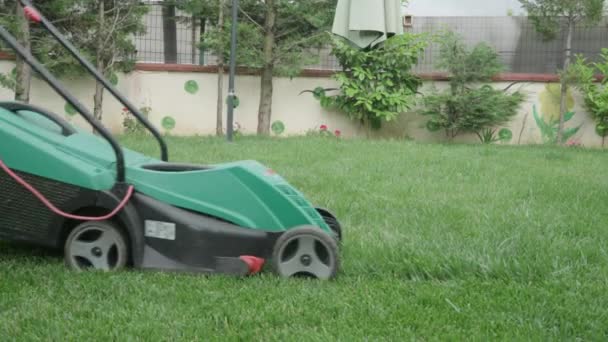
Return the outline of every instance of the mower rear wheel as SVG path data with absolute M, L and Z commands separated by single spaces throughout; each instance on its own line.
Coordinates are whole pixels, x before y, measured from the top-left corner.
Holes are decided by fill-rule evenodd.
M 325 232 L 316 227 L 309 227 L 305 226 L 292 229 L 284 233 L 277 241 L 274 247 L 272 261 L 272 266 L 275 273 L 282 277 L 306 276 L 324 280 L 328 280 L 334 278 L 338 271 L 340 262 L 339 255 L 339 249 L 335 239 Z
M 91 222 L 82 223 L 73 229 L 66 240 L 64 247 L 64 256 L 66 265 L 72 269 L 79 271 L 90 270 L 114 271 L 124 268 L 127 264 L 129 254 L 127 240 L 122 231 L 116 224 L 107 221 L 99 222 Z

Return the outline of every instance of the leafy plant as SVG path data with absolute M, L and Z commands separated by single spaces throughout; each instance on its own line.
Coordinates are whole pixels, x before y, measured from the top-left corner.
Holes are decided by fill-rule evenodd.
M 122 112 L 124 133 L 128 135 L 141 135 L 147 132 L 146 128 L 131 114 L 127 108 L 123 108 Z M 141 107 L 140 111 L 147 119 L 151 111 L 151 107 Z
M 14 90 L 16 86 L 16 81 L 15 74 L 13 73 L 8 74 L 0 73 L 0 87 L 4 88 L 15 91 Z
M 506 128 L 503 128 L 499 130 L 495 128 L 486 128 L 481 131 L 476 133 L 482 143 L 486 144 L 490 144 L 498 141 L 507 142 L 512 139 L 512 131 Z
M 601 61 L 597 63 L 588 63 L 586 59 L 578 55 L 576 61 L 570 71 L 571 77 L 576 79 L 577 85 L 583 95 L 584 101 L 584 105 L 595 121 L 596 125 L 596 133 L 603 138 L 602 145 L 608 134 L 608 49 L 604 48 L 601 53 Z M 600 73 L 604 76 L 602 82 L 598 83 L 595 76 L 596 71 Z
M 341 131 L 337 129 L 332 132 L 327 125 L 323 124 L 321 125 L 320 125 L 318 129 L 310 130 L 306 131 L 306 136 L 311 137 L 334 137 L 339 138 L 343 135 Z
M 411 69 L 417 62 L 420 54 L 426 46 L 426 35 L 405 34 L 391 37 L 380 47 L 361 50 L 338 38 L 334 39 L 333 53 L 337 58 L 344 69 L 335 74 L 334 78 L 339 84 L 339 89 L 330 89 L 316 88 L 312 93 L 320 102 L 323 107 L 337 109 L 343 112 L 350 118 L 365 124 L 369 124 L 374 128 L 380 128 L 383 122 L 389 122 L 396 119 L 400 114 L 414 106 L 414 98 L 423 82 L 420 78 L 411 73 Z M 327 92 L 336 90 L 340 92 L 336 95 L 328 95 Z
M 574 37 L 575 26 L 581 22 L 592 25 L 600 22 L 605 11 L 605 0 L 518 0 L 526 11 L 537 32 L 541 34 L 545 40 L 552 40 L 559 37 L 559 33 L 563 30 L 565 40 L 562 38 L 562 47 L 565 54 L 563 60 L 562 70 L 560 74 L 561 91 L 560 98 L 560 118 L 558 126 L 557 140 L 564 141 L 562 134 L 565 134 L 564 128 L 565 116 L 569 111 L 567 107 L 567 95 L 568 89 L 571 84 L 571 80 L 566 76 L 570 68 L 572 45 Z
M 559 119 L 553 119 L 548 122 L 546 122 L 543 118 L 538 112 L 535 105 L 533 108 L 533 114 L 535 121 L 541 132 L 543 139 L 544 143 L 551 144 L 556 144 L 558 141 Z M 565 143 L 577 133 L 580 129 L 582 125 L 581 126 L 565 129 L 564 130 L 561 137 L 560 143 Z M 568 112 L 564 117 L 564 122 L 568 122 L 574 117 L 575 113 L 573 112 Z
M 502 90 L 498 90 L 487 84 L 477 84 L 488 81 L 503 69 L 496 52 L 483 42 L 471 49 L 466 46 L 461 37 L 453 33 L 449 33 L 441 40 L 441 50 L 438 67 L 449 72 L 449 89 L 445 91 L 439 91 L 433 87 L 430 94 L 426 95 L 422 101 L 423 107 L 421 114 L 430 117 L 426 127 L 431 131 L 437 131 L 443 128 L 448 137 L 452 138 L 462 133 L 476 133 L 482 142 L 492 140 L 491 128 L 508 122 L 515 115 L 524 99 L 522 92 L 506 93 L 509 88 Z

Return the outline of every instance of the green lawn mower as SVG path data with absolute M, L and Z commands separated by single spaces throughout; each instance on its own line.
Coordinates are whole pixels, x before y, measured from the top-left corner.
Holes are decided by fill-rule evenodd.
M 146 118 L 123 96 L 63 37 L 59 31 L 28 2 L 22 0 L 26 15 L 32 22 L 42 25 L 53 36 L 147 128 L 160 144 L 161 159 L 155 159 L 121 147 L 108 131 L 26 50 L 0 25 L 0 37 L 20 56 L 100 134 L 96 135 L 76 129 L 60 116 L 42 108 L 18 102 L 0 102 L 0 239 L 23 242 L 63 249 L 66 265 L 76 270 L 118 270 L 126 267 L 245 276 L 260 272 L 266 265 L 282 277 L 303 276 L 325 279 L 335 278 L 339 268 L 339 242 L 342 236 L 340 223 L 330 211 L 313 206 L 303 195 L 272 170 L 252 160 L 216 165 L 195 165 L 168 162 L 167 148 L 162 136 Z

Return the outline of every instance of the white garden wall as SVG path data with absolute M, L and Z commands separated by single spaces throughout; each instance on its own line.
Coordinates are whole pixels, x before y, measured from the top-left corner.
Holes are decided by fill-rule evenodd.
M 119 75 L 118 87 L 137 107 L 151 107 L 150 120 L 161 128 L 163 119 L 172 117 L 176 127 L 162 130 L 174 135 L 199 135 L 214 134 L 215 130 L 217 91 L 217 75 L 212 73 L 184 72 L 136 71 L 127 75 Z M 335 84 L 329 77 L 299 77 L 294 79 L 276 78 L 274 82 L 273 115 L 272 122 L 280 121 L 286 126 L 282 136 L 299 134 L 318 129 L 320 125 L 327 125 L 331 131 L 339 129 L 345 137 L 359 136 L 406 137 L 425 142 L 445 141 L 443 132 L 430 133 L 425 127 L 426 119 L 415 113 L 405 113 L 398 122 L 388 124 L 379 132 L 372 132 L 347 119 L 345 115 L 324 110 L 310 93 L 300 94 L 303 90 L 310 90 L 318 86 L 334 88 Z M 516 85 L 513 89 L 519 88 L 528 95 L 527 101 L 521 108 L 519 115 L 507 126 L 513 133 L 511 144 L 542 143 L 542 135 L 532 113 L 535 105 L 540 115 L 544 115 L 545 119 L 556 115 L 557 98 L 551 95 L 551 90 L 557 95 L 557 85 L 529 82 Z M 259 78 L 255 76 L 239 76 L 236 85 L 240 103 L 235 113 L 235 117 L 243 133 L 255 133 L 259 100 Z M 602 140 L 595 132 L 595 125 L 580 105 L 582 101 L 577 93 L 572 95 L 571 103 L 576 114 L 566 127 L 581 127 L 573 139 L 579 140 L 586 146 L 601 146 Z M 46 107 L 64 116 L 78 125 L 85 125 L 82 119 L 68 114 L 65 109 L 65 102 L 40 80 L 35 80 L 32 85 L 31 102 Z M 68 89 L 91 109 L 95 84 L 91 79 L 63 79 Z M 104 109 L 104 122 L 114 133 L 122 130 L 122 106 L 107 94 Z M 13 67 L 13 62 L 0 60 L 0 72 L 9 72 Z M 0 101 L 13 99 L 12 92 L 0 88 Z M 456 138 L 456 141 L 477 141 L 473 135 Z M 493 85 L 498 88 L 505 88 L 510 83 L 498 82 Z M 434 82 L 437 87 L 445 87 L 445 82 Z

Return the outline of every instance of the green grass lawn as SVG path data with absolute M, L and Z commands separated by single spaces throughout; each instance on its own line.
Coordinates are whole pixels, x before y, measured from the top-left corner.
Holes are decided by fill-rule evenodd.
M 405 142 L 292 138 L 282 140 L 245 138 L 229 145 L 220 140 L 205 138 L 170 138 L 172 160 L 211 163 L 256 158 L 283 175 L 315 203 L 333 209 L 346 229 L 342 251 L 343 265 L 339 278 L 331 282 L 279 279 L 270 274 L 241 279 L 132 271 L 113 274 L 94 273 L 76 274 L 65 269 L 59 254 L 9 243 L 0 243 L 0 339 L 88 340 L 318 340 L 478 340 L 511 339 L 542 340 L 566 339 L 603 340 L 608 339 L 608 178 L 604 174 L 608 167 L 608 159 L 604 152 L 560 148 L 447 145 L 427 145 Z M 156 155 L 154 143 L 124 139 L 130 147 Z

